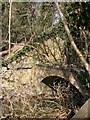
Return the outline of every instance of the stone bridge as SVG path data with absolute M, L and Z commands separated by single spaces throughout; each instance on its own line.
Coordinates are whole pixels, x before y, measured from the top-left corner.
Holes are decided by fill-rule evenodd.
M 41 82 L 42 80 L 48 76 L 58 76 L 64 78 L 68 80 L 75 86 L 76 86 L 76 89 L 77 87 L 80 91 L 79 85 L 78 87 L 78 82 L 76 80 L 75 76 L 74 76 L 72 72 L 71 74 L 71 71 L 69 69 L 56 67 L 42 64 L 38 64 L 34 66 L 33 66 L 30 73 L 31 73 L 31 78 L 32 76 L 31 80 L 34 85 L 35 85 L 39 92 L 41 92 L 46 91 L 44 90 L 48 88 L 48 87 L 42 83 Z
M 37 61 L 37 59 L 33 59 L 33 57 L 37 56 L 36 51 L 32 51 L 34 50 L 30 51 L 27 56 L 22 57 L 16 61 L 14 61 L 8 65 L 8 68 L 11 68 L 5 72 L 4 73 L 3 75 L 5 79 L 10 79 L 8 80 L 13 82 L 18 81 L 18 84 L 20 84 L 20 82 L 24 84 L 27 84 L 31 82 L 35 85 L 36 89 L 38 89 L 39 92 L 45 91 L 46 86 L 42 83 L 41 82 L 42 80 L 48 76 L 58 76 L 64 78 L 66 78 L 68 80 L 77 87 L 78 87 L 76 80 L 77 78 L 75 77 L 77 76 L 72 73 L 71 72 L 69 68 L 62 68 L 55 65 L 56 66 L 51 66 L 47 64 L 36 63 Z M 57 38 L 57 42 L 56 44 L 56 39 L 54 40 L 50 39 L 46 41 L 45 42 L 44 44 L 48 47 L 44 48 L 47 49 L 48 53 L 48 58 L 50 62 L 55 64 L 57 62 L 54 59 L 54 58 L 55 57 L 57 60 L 61 60 L 65 62 L 67 60 L 61 59 L 63 58 L 62 55 L 64 54 L 63 51 L 64 41 L 61 39 Z M 41 46 L 40 44 L 38 48 L 37 46 L 37 51 L 43 55 L 44 54 L 43 51 L 43 47 L 44 47 L 41 43 Z M 25 68 L 30 68 L 28 69 L 22 69 L 22 67 Z M 53 56 L 55 53 L 55 56 L 53 57 L 52 55 L 53 53 Z M 16 69 L 19 67 L 21 69 Z M 52 51 L 52 53 L 51 55 L 51 52 L 49 51 Z M 61 46 L 58 46 L 59 45 Z M 40 48 L 42 49 L 39 49 Z M 48 49 L 49 47 L 49 50 Z
M 33 66 L 29 67 L 26 67 L 26 64 L 25 67 L 21 67 L 19 68 L 15 65 L 17 65 L 16 62 L 14 66 L 13 62 L 11 67 L 10 65 L 10 69 L 5 71 L 4 73 L 3 71 L 3 77 L 5 81 L 9 85 L 8 88 L 11 85 L 9 84 L 8 83 L 9 80 L 9 83 L 13 83 L 14 81 L 14 84 L 19 84 L 17 85 L 22 84 L 22 85 L 24 84 L 28 84 L 32 83 L 35 87 L 35 88 L 38 92 L 40 94 L 46 91 L 48 90 L 46 89 L 50 89 L 50 88 L 43 84 L 41 81 L 45 78 L 49 76 L 58 76 L 66 79 L 67 80 L 68 80 L 77 88 L 82 92 L 82 91 L 81 87 L 78 86 L 80 86 L 79 81 L 76 76 L 73 72 L 71 72 L 70 68 L 64 67 L 66 68 L 59 67 L 55 65 L 56 66 L 52 66 L 47 64 L 29 64 Z M 14 68 L 15 67 L 17 68 Z M 5 84 L 6 86 L 6 83 Z

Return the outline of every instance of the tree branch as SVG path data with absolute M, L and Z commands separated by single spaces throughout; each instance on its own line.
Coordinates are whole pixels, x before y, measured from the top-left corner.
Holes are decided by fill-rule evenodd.
M 78 55 L 80 59 L 84 65 L 90 76 L 90 65 L 89 64 L 84 57 L 76 45 L 72 36 L 70 33 L 69 27 L 68 26 L 67 21 L 63 13 L 62 14 L 63 6 L 61 3 L 59 8 L 58 2 L 55 2 L 57 8 L 61 17 L 63 23 L 68 36 L 71 43 L 71 44 Z

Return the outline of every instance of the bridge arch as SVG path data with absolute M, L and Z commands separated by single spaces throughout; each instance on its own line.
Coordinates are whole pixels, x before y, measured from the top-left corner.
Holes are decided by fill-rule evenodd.
M 40 94 L 47 89 L 49 88 L 41 82 L 41 81 L 49 76 L 57 76 L 65 79 L 70 80 L 71 83 L 76 86 L 76 88 L 80 89 L 79 88 L 78 85 L 75 79 L 69 70 L 62 69 L 56 68 L 51 68 L 38 66 L 34 66 L 31 71 L 32 81 L 36 88 Z

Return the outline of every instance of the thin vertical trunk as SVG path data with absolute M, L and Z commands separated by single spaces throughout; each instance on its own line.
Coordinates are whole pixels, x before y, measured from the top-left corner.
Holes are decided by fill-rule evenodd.
M 11 46 L 11 14 L 12 4 L 12 0 L 10 0 L 9 3 L 10 3 L 9 14 L 9 32 L 8 30 L 9 34 L 9 54 L 10 56 Z

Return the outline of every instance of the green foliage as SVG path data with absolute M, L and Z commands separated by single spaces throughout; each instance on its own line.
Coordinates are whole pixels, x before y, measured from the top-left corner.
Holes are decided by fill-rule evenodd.
M 82 85 L 83 86 L 88 89 L 90 89 L 90 78 L 87 70 L 83 67 L 79 67 L 81 66 L 77 67 L 74 67 L 73 70 L 77 77 L 80 81 Z
M 7 60 L 3 61 L 5 60 L 2 61 L 2 66 L 6 66 L 7 67 L 9 63 L 13 62 L 14 61 L 18 58 L 24 55 L 28 52 L 30 51 L 30 47 L 25 46 L 25 47 L 17 52 L 11 57 Z
M 68 24 L 72 35 L 76 44 L 79 49 L 87 59 L 88 53 L 87 53 L 87 57 L 85 53 L 87 52 L 84 52 L 89 50 L 90 41 L 89 43 L 90 39 L 89 41 L 89 35 L 90 34 L 86 35 L 86 31 L 90 32 L 89 31 L 90 29 L 90 25 L 87 23 L 90 23 L 90 17 L 89 13 L 90 9 L 89 5 L 90 7 L 90 2 L 83 2 L 79 3 L 81 2 L 78 2 L 74 3 L 69 3 L 65 4 L 64 8 L 64 12 L 66 17 L 68 21 Z M 74 51 L 72 47 L 68 41 L 67 42 L 66 46 L 68 57 L 73 57 L 71 58 L 73 63 L 75 62 L 76 63 L 77 61 L 77 64 L 81 62 L 80 61 L 78 57 Z M 87 44 L 87 48 L 86 46 Z M 83 50 L 84 48 L 84 51 Z
M 85 3 L 85 2 L 80 3 L 79 1 L 78 3 L 66 4 L 65 8 L 66 10 L 66 14 L 68 17 L 68 19 L 70 23 L 72 26 L 77 28 L 81 26 L 90 27 L 90 25 L 87 24 L 90 22 L 90 16 L 89 13 L 90 9 L 89 5 L 90 7 L 90 2 Z
M 84 69 L 81 69 L 78 73 L 78 79 L 81 81 L 82 85 L 87 87 L 87 89 L 90 89 L 90 80 L 88 72 Z
M 40 4 L 24 2 L 13 2 L 12 12 L 11 33 L 11 42 L 15 43 L 16 42 L 20 42 L 27 40 L 25 41 L 35 46 L 38 44 L 36 43 L 44 43 L 42 42 L 50 38 L 54 38 L 57 36 L 61 38 L 63 40 L 65 40 L 65 45 L 64 47 L 67 55 L 67 62 L 68 64 L 72 63 L 76 63 L 79 64 L 80 62 L 79 58 L 78 57 L 72 47 L 67 36 L 67 35 L 63 24 L 61 20 L 53 29 L 51 26 L 53 16 L 56 9 L 54 3 L 42 3 L 40 6 Z M 84 39 L 81 35 L 80 37 L 81 33 L 80 28 L 85 28 L 85 30 L 89 31 L 90 25 L 88 24 L 90 21 L 90 17 L 89 13 L 90 9 L 89 4 L 90 6 L 90 2 L 86 3 L 82 2 L 84 3 L 77 2 L 79 3 L 70 3 L 64 4 L 64 12 L 66 19 L 67 17 L 69 27 L 72 35 L 78 47 L 85 56 L 85 51 L 88 51 L 88 47 L 87 49 L 86 46 L 87 43 L 89 47 L 90 41 L 89 43 L 89 38 L 86 39 L 84 35 Z M 2 3 L 2 37 L 3 41 L 1 42 L 8 42 L 8 17 L 9 7 L 9 3 Z M 69 58 L 71 59 L 68 59 Z

